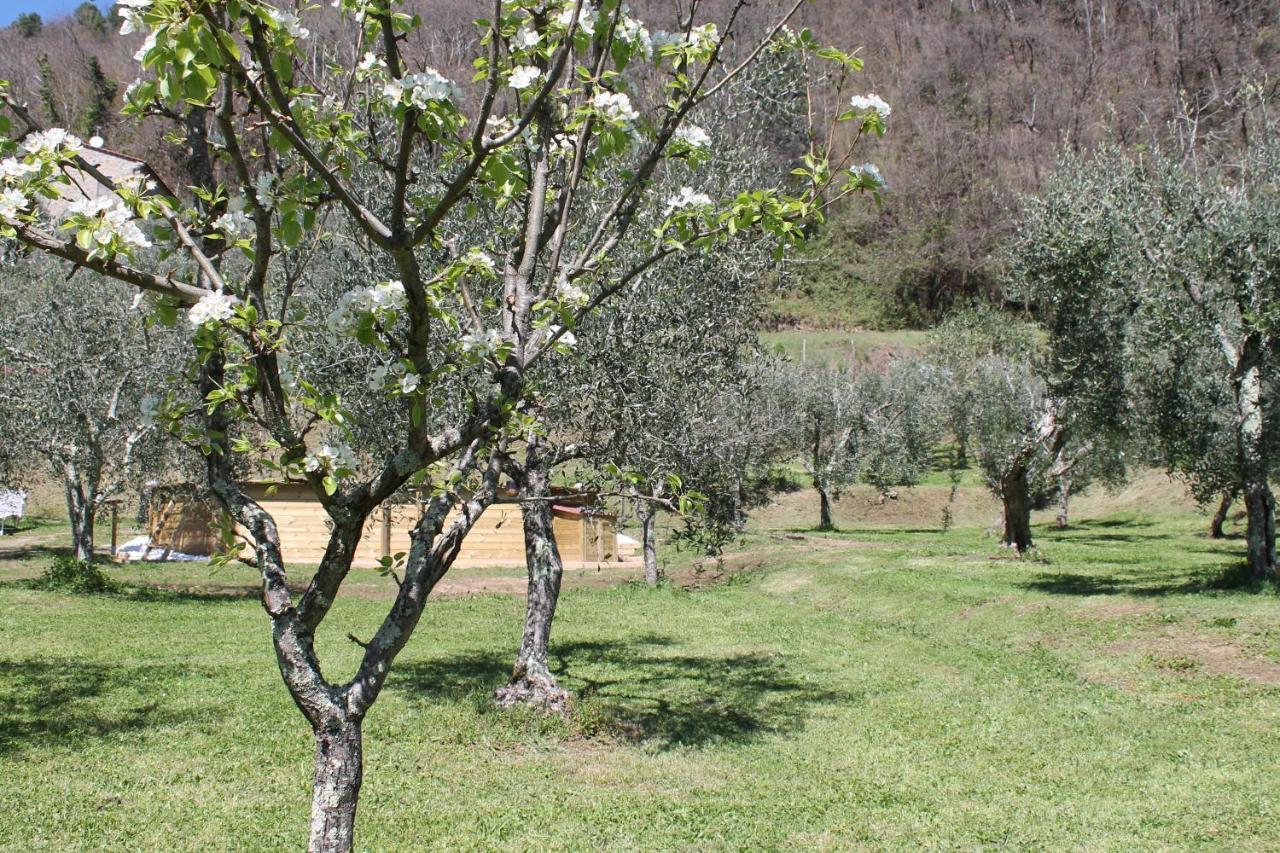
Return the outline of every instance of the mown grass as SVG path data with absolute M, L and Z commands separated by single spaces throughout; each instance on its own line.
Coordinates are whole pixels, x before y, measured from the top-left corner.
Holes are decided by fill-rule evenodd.
M 513 597 L 485 596 L 434 601 L 366 725 L 366 772 L 358 844 L 365 849 L 815 848 L 1028 847 L 1103 849 L 1273 849 L 1280 822 L 1272 791 L 1280 766 L 1280 637 L 1275 628 L 1276 595 L 1233 583 L 1241 543 L 1203 539 L 1199 516 L 1131 514 L 1086 520 L 1067 532 L 1038 528 L 1041 550 L 1035 559 L 1013 560 L 977 528 L 916 532 L 866 528 L 830 535 L 759 529 L 744 544 L 756 569 L 715 587 L 691 591 L 630 585 L 565 592 L 554 638 L 556 671 L 579 698 L 567 719 L 497 711 L 488 696 L 504 680 L 519 631 L 522 604 Z M 37 571 L 36 558 L 9 560 L 0 593 L 0 839 L 7 849 L 297 849 L 303 845 L 311 756 L 309 737 L 278 681 L 264 615 L 252 598 L 202 594 L 199 584 L 162 593 L 85 597 L 37 591 L 12 578 Z M 344 635 L 368 635 L 381 603 L 361 595 L 340 603 L 320 640 L 330 676 L 351 671 L 358 650 Z

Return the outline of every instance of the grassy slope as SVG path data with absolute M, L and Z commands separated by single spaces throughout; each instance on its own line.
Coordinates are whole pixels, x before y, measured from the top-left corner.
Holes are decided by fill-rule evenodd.
M 1240 542 L 1213 543 L 1198 535 L 1204 519 L 1178 509 L 1089 521 L 1066 533 L 1041 529 L 1044 561 L 1012 561 L 974 526 L 941 534 L 923 517 L 912 530 L 864 528 L 829 538 L 762 528 L 746 544 L 756 570 L 718 587 L 694 591 L 624 587 L 567 591 L 556 630 L 557 670 L 581 698 L 568 721 L 496 713 L 486 699 L 503 679 L 522 610 L 513 597 L 485 596 L 434 602 L 366 727 L 367 768 L 359 841 L 370 849 L 418 847 L 870 847 L 1014 845 L 1118 849 L 1210 846 L 1237 849 L 1272 848 L 1280 823 L 1271 788 L 1280 766 L 1280 637 L 1273 631 L 1275 596 L 1220 589 L 1214 583 L 1237 559 Z M 310 759 L 308 738 L 277 681 L 263 616 L 252 598 L 194 593 L 89 599 L 31 590 L 11 582 L 0 586 L 0 839 L 11 849 L 84 847 L 130 849 L 297 849 L 302 843 Z M 321 641 L 331 673 L 350 671 L 357 650 L 341 637 L 368 634 L 380 606 L 358 597 L 339 606 Z M 30 560 L 0 564 L 8 577 L 39 570 Z M 792 511 L 780 504 L 771 523 L 793 529 Z M 1101 498 L 1095 509 L 1116 511 L 1118 498 Z

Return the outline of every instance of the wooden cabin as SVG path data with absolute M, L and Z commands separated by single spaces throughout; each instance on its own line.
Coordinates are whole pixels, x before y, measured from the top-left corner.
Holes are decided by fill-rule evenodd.
M 247 493 L 273 516 L 279 529 L 285 563 L 318 564 L 330 538 L 327 516 L 306 483 L 247 483 Z M 156 488 L 149 501 L 149 533 L 153 547 L 199 555 L 211 554 L 220 547 L 216 521 L 220 511 L 210 502 L 197 497 L 189 490 Z M 612 562 L 618 560 L 616 516 L 600 511 L 591 500 L 561 492 L 562 498 L 553 505 L 553 533 L 563 561 L 572 564 Z M 485 510 L 466 538 L 456 563 L 463 565 L 523 564 L 526 556 L 520 506 L 513 492 L 507 492 Z M 356 566 L 374 566 L 384 556 L 410 551 L 410 531 L 421 516 L 423 501 L 411 500 L 386 504 L 371 516 L 361 540 Z

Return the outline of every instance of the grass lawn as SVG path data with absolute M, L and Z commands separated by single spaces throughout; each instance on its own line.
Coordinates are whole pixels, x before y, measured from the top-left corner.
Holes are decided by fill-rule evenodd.
M 1243 543 L 1203 538 L 1203 518 L 1182 512 L 1095 517 L 1065 532 L 1039 527 L 1040 557 L 1015 561 L 977 527 L 863 528 L 827 537 L 781 527 L 753 532 L 735 562 L 752 568 L 704 588 L 573 588 L 565 592 L 554 638 L 558 676 L 580 697 L 568 719 L 496 711 L 488 698 L 505 677 L 521 624 L 522 602 L 504 594 L 446 598 L 433 603 L 365 726 L 366 768 L 357 839 L 361 849 L 482 848 L 888 848 L 1001 846 L 1100 849 L 1275 849 L 1280 827 L 1274 788 L 1280 773 L 1280 647 L 1275 594 L 1233 588 L 1228 579 Z M 118 569 L 135 585 L 161 580 L 167 587 L 98 599 L 37 591 L 15 579 L 40 572 L 47 555 L 0 561 L 0 844 L 9 849 L 301 849 L 309 800 L 310 738 L 278 680 L 263 612 L 243 590 L 251 581 L 198 566 Z M 352 670 L 358 650 L 344 635 L 368 636 L 383 606 L 374 590 L 342 602 L 326 624 L 321 649 L 331 678 Z

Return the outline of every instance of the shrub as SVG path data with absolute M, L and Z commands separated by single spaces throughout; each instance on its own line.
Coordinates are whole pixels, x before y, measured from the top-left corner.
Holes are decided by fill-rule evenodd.
M 80 594 L 97 594 L 117 591 L 118 585 L 93 563 L 75 559 L 69 556 L 54 557 L 53 562 L 42 575 L 37 584 L 41 588 L 65 591 Z

